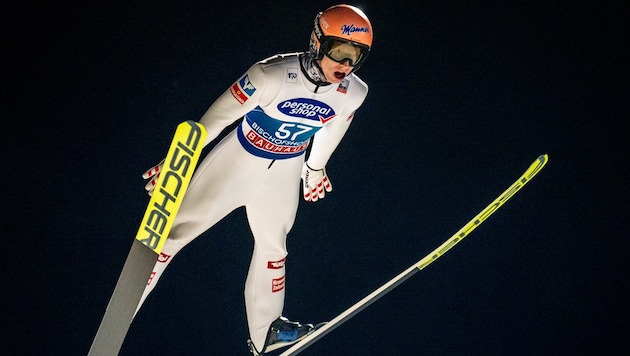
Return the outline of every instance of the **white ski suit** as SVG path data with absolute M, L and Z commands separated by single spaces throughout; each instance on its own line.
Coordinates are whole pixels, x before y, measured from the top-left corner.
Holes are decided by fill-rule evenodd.
M 262 350 L 270 324 L 282 315 L 285 290 L 286 237 L 293 225 L 300 197 L 300 180 L 306 149 L 311 146 L 307 165 L 314 169 L 322 169 L 348 129 L 355 112 L 363 102 L 367 94 L 367 85 L 352 73 L 339 84 L 318 85 L 312 78 L 313 65 L 309 70 L 307 64 L 314 62 L 305 52 L 273 56 L 255 64 L 213 103 L 199 121 L 208 130 L 206 145 L 218 137 L 223 130 L 240 119 L 240 124 L 218 143 L 201 162 L 194 175 L 161 255 L 148 282 L 136 313 L 176 253 L 235 209 L 244 206 L 255 243 L 244 292 L 250 337 L 257 348 Z

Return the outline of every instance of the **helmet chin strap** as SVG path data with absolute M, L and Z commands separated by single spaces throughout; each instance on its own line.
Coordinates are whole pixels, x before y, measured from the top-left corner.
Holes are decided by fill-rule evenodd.
M 309 52 L 305 52 L 300 55 L 300 59 L 302 70 L 306 75 L 309 80 L 313 83 L 320 86 L 323 85 L 327 85 L 332 84 L 327 81 L 319 64 L 316 58 L 314 58 Z

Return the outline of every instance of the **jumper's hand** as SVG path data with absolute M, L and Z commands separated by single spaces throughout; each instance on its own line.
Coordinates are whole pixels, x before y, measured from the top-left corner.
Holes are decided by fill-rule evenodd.
M 327 176 L 325 168 L 317 170 L 311 169 L 305 162 L 304 164 L 301 177 L 303 184 L 303 196 L 305 200 L 314 202 L 325 197 L 325 192 L 332 192 L 332 186 L 330 181 Z
M 164 159 L 161 162 L 148 170 L 144 173 L 143 173 L 142 177 L 149 180 L 145 186 L 145 188 L 147 191 L 149 196 L 151 196 L 155 187 L 164 163 Z

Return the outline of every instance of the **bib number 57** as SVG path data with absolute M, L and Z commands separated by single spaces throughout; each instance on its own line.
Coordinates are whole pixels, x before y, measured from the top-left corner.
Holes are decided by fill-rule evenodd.
M 304 125 L 289 123 L 283 123 L 277 130 L 275 134 L 276 137 L 284 140 L 289 139 L 292 141 L 296 141 L 297 137 L 300 135 L 310 131 L 314 128 Z

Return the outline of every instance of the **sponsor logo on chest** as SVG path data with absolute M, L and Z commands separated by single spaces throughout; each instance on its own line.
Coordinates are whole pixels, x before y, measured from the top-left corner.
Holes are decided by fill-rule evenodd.
M 336 114 L 334 110 L 328 105 L 322 102 L 313 99 L 303 98 L 296 98 L 283 101 L 278 104 L 277 109 L 283 114 L 294 117 L 318 121 L 324 124 L 333 118 Z

